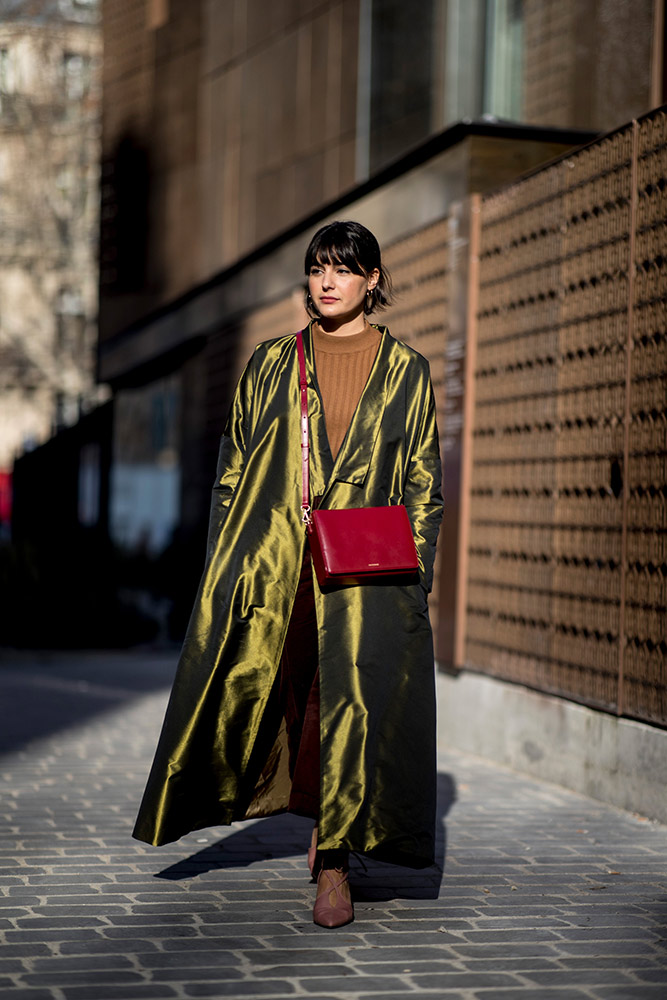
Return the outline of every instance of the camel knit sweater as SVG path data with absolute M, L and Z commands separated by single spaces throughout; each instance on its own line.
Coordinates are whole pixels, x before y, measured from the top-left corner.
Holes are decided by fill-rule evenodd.
M 373 365 L 381 338 L 381 332 L 369 324 L 361 333 L 348 336 L 327 335 L 313 323 L 313 338 L 317 379 L 323 403 L 328 440 L 334 461 L 342 444 Z

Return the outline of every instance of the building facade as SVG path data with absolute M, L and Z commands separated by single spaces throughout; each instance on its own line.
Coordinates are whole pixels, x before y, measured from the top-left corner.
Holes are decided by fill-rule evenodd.
M 269 5 L 259 0 L 109 0 L 103 4 L 105 37 L 103 137 L 102 338 L 114 335 L 141 317 L 215 275 L 372 177 L 392 162 L 460 120 L 489 120 L 604 132 L 662 103 L 662 0 L 425 0 L 415 5 L 392 0 L 277 0 Z
M 45 0 L 29 4 L 3 0 L 0 4 L 0 413 L 0 473 L 9 474 L 15 457 L 44 441 L 59 428 L 73 423 L 103 395 L 95 381 L 95 358 L 97 303 L 97 260 L 101 33 L 96 0 Z

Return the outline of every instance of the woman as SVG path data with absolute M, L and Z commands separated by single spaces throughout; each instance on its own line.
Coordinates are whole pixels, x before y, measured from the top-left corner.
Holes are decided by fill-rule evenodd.
M 203 827 L 290 810 L 315 819 L 309 861 L 319 883 L 313 918 L 321 926 L 338 927 L 354 918 L 347 880 L 349 849 L 417 868 L 433 864 L 435 813 L 435 721 L 433 655 L 427 600 L 442 509 L 439 452 L 433 395 L 426 360 L 366 317 L 390 301 L 390 284 L 375 236 L 356 222 L 334 222 L 318 230 L 306 252 L 307 306 L 313 319 L 303 333 L 307 379 L 311 500 L 322 509 L 406 505 L 419 559 L 418 581 L 399 584 L 373 583 L 322 589 L 313 575 L 301 508 L 301 443 L 299 377 L 296 336 L 292 334 L 259 344 L 239 381 L 222 441 L 210 520 L 208 560 L 186 637 L 156 756 L 135 830 L 136 838 L 160 845 Z

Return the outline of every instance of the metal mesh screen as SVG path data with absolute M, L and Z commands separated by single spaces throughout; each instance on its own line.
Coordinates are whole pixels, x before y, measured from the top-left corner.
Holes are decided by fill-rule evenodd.
M 628 374 L 627 511 L 624 635 L 621 707 L 626 713 L 652 721 L 667 723 L 667 311 L 667 115 L 663 110 L 640 121 L 635 138 L 636 181 L 634 247 L 634 281 L 631 364 Z
M 438 422 L 441 438 L 447 423 L 445 411 L 445 350 L 447 341 L 449 308 L 448 297 L 449 225 L 445 218 L 399 241 L 386 249 L 384 257 L 393 279 L 396 303 L 387 314 L 379 314 L 376 321 L 388 325 L 393 336 L 407 343 L 429 360 L 436 402 Z M 433 586 L 429 599 L 435 641 L 437 645 L 441 560 L 439 550 L 435 561 Z
M 657 113 L 483 201 L 481 215 L 476 362 L 466 612 L 466 664 L 487 672 L 602 707 L 667 723 L 665 664 L 665 359 L 666 225 L 664 113 Z

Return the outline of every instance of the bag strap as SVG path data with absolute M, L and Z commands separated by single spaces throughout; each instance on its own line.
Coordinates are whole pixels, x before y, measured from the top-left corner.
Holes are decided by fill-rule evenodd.
M 302 332 L 296 333 L 296 338 L 299 367 L 300 402 L 301 414 L 301 439 L 302 461 L 302 520 L 305 526 L 310 530 L 311 522 L 310 491 L 309 484 L 309 435 L 307 389 L 307 382 Z

